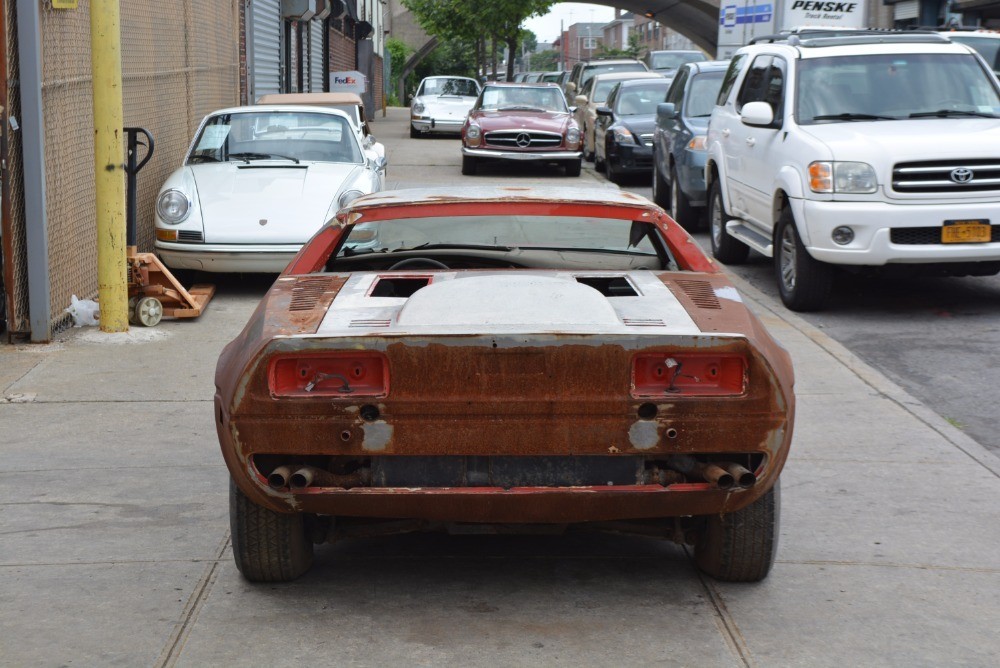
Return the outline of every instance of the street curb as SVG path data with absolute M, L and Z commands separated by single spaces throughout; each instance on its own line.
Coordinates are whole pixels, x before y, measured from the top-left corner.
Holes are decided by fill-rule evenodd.
M 1000 478 L 1000 457 L 989 450 L 955 427 L 922 402 L 825 333 L 794 313 L 785 309 L 775 310 L 767 305 L 767 297 L 750 283 L 726 270 L 727 275 L 741 293 L 748 297 L 758 312 L 764 311 L 781 320 L 804 335 L 850 370 L 862 381 L 939 434 L 948 442 L 995 475 Z

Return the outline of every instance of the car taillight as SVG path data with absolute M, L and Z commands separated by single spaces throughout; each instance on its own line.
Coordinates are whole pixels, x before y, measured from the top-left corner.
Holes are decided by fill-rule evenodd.
M 387 360 L 382 354 L 373 352 L 337 352 L 281 356 L 272 359 L 269 369 L 269 388 L 273 396 L 314 397 L 377 397 L 386 396 L 389 384 L 389 372 Z
M 645 353 L 635 356 L 633 363 L 631 385 L 632 396 L 646 398 L 668 398 L 674 396 L 735 396 L 745 393 L 746 377 L 746 364 L 742 356 L 735 354 L 685 353 L 681 354 L 659 353 Z

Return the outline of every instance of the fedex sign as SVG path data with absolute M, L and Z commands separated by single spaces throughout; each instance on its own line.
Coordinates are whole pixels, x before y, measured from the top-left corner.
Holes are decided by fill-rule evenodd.
M 366 78 L 363 74 L 357 71 L 330 72 L 330 92 L 346 92 L 355 93 L 361 95 L 365 92 L 367 87 Z

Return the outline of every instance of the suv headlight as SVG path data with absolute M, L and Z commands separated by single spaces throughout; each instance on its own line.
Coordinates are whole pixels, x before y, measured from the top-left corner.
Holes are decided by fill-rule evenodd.
M 614 140 L 618 143 L 635 143 L 635 138 L 632 132 L 626 128 L 622 127 L 615 127 L 613 130 L 613 134 Z
M 878 186 L 875 171 L 869 164 L 858 162 L 818 161 L 809 164 L 809 184 L 812 191 L 818 193 L 870 194 L 876 192 Z
M 170 189 L 161 193 L 157 199 L 156 206 L 156 210 L 158 215 L 163 222 L 170 225 L 176 225 L 184 221 L 190 213 L 191 207 L 191 202 L 187 195 L 180 191 L 175 189 Z

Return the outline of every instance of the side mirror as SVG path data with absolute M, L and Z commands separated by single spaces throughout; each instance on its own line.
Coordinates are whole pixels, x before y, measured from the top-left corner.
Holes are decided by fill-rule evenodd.
M 569 109 L 570 114 L 575 114 L 577 110 L 578 107 L 576 106 L 570 106 Z
M 656 108 L 656 113 L 657 121 L 665 121 L 674 119 L 677 115 L 676 108 L 674 103 L 659 103 Z
M 603 107 L 596 107 L 596 114 L 601 117 L 607 117 L 609 118 L 613 116 L 613 112 L 611 108 L 605 106 Z
M 567 82 L 565 88 L 567 93 L 574 93 L 576 90 L 576 84 L 573 82 Z
M 583 95 L 577 95 L 574 99 L 574 103 L 579 107 L 586 106 L 588 103 L 588 98 Z
M 414 99 L 414 95 L 413 93 L 409 93 L 407 96 L 407 100 L 410 102 L 412 102 L 413 97 Z
M 370 135 L 366 135 L 363 139 L 362 143 L 364 148 L 370 148 L 376 143 L 374 136 Z
M 387 165 L 387 158 L 384 156 L 378 156 L 374 161 L 374 165 L 377 171 L 381 171 L 385 169 Z
M 751 102 L 744 105 L 741 111 L 741 120 L 745 125 L 761 127 L 771 126 L 774 121 L 774 114 L 773 110 L 769 104 L 765 102 Z

